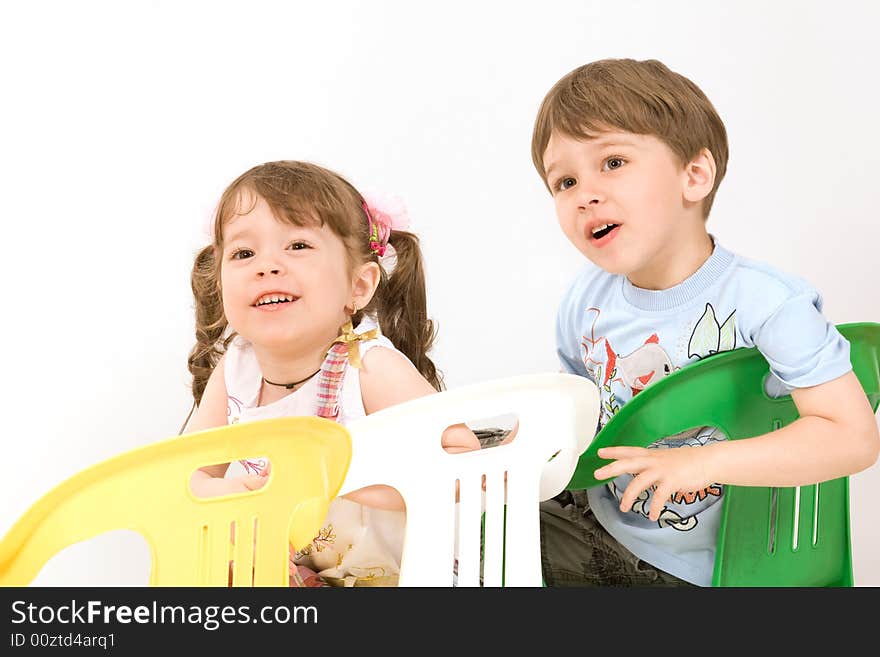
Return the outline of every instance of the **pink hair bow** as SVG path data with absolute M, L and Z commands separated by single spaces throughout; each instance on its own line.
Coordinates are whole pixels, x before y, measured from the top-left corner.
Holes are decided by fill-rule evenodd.
M 389 238 L 392 230 L 406 230 L 409 226 L 409 217 L 404 202 L 397 196 L 392 194 L 372 192 L 362 193 L 364 201 L 363 207 L 369 222 L 370 230 L 370 250 L 380 257 L 384 256 L 387 248 Z

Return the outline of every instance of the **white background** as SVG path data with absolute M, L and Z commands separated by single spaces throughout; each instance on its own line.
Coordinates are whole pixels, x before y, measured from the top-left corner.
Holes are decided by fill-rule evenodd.
M 877 192 L 880 170 L 876 83 L 880 10 L 871 2 L 744 2 L 447 2 L 377 2 L 249 2 L 7 3 L 0 12 L 0 171 L 3 256 L 0 260 L 2 445 L 7 467 L 0 483 L 0 535 L 39 497 L 72 473 L 114 454 L 176 434 L 190 406 L 186 358 L 194 337 L 189 275 L 193 254 L 206 239 L 202 230 L 223 187 L 248 167 L 272 159 L 307 159 L 335 169 L 361 187 L 379 187 L 404 196 L 427 258 L 430 314 L 440 323 L 434 356 L 450 387 L 495 377 L 556 370 L 552 328 L 556 301 L 582 261 L 556 225 L 551 201 L 530 162 L 531 128 L 540 100 L 558 78 L 580 64 L 606 57 L 656 58 L 697 82 L 725 120 L 732 149 L 729 170 L 716 199 L 708 227 L 725 247 L 806 277 L 824 294 L 826 315 L 834 322 L 880 321 L 877 287 Z M 146 550 L 139 540 L 116 534 L 61 554 L 34 583 L 85 584 L 146 583 Z M 853 550 L 857 585 L 880 585 L 880 533 L 876 524 L 880 465 L 851 479 Z

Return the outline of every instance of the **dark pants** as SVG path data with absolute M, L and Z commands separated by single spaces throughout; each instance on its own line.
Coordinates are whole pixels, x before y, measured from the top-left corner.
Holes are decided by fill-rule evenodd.
M 600 525 L 589 505 L 585 490 L 567 491 L 540 504 L 541 548 L 543 577 L 547 586 L 611 586 L 626 587 L 649 586 L 689 586 L 693 585 L 653 566 L 640 559 L 619 543 Z

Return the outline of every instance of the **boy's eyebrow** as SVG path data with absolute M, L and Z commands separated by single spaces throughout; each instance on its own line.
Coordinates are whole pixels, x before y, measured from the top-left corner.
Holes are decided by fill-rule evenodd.
M 622 146 L 637 147 L 638 145 L 633 141 L 624 137 L 613 137 L 610 136 L 606 137 L 601 137 L 593 141 L 593 143 L 600 147 L 611 146 Z
M 608 146 L 616 147 L 623 146 L 637 148 L 638 144 L 631 140 L 625 137 L 611 136 L 606 136 L 588 140 L 587 141 L 599 148 L 610 147 Z M 545 170 L 545 175 L 548 179 L 557 162 L 553 161 Z

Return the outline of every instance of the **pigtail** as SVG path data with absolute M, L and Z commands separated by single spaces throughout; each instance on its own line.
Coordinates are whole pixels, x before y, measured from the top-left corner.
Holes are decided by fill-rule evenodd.
M 178 432 L 182 433 L 202 399 L 208 380 L 226 348 L 229 338 L 221 342 L 226 326 L 226 318 L 223 314 L 223 300 L 220 294 L 220 285 L 217 279 L 217 267 L 214 261 L 214 246 L 210 244 L 197 253 L 190 278 L 190 282 L 195 300 L 196 322 L 196 344 L 189 353 L 186 363 L 193 378 L 192 386 L 193 404 Z
M 422 256 L 417 235 L 404 231 L 392 231 L 388 242 L 395 249 L 397 261 L 389 277 L 383 279 L 376 292 L 377 315 L 382 332 L 399 350 L 405 354 L 429 383 L 438 391 L 443 389 L 442 377 L 427 354 L 436 338 L 436 329 L 433 321 L 427 317 L 425 280 Z
M 221 340 L 228 323 L 224 315 L 213 244 L 200 250 L 196 256 L 191 274 L 191 283 L 195 304 L 196 343 L 188 356 L 188 368 L 193 377 L 192 390 L 194 401 L 194 408 L 200 403 L 208 378 L 225 350 L 226 342 Z

